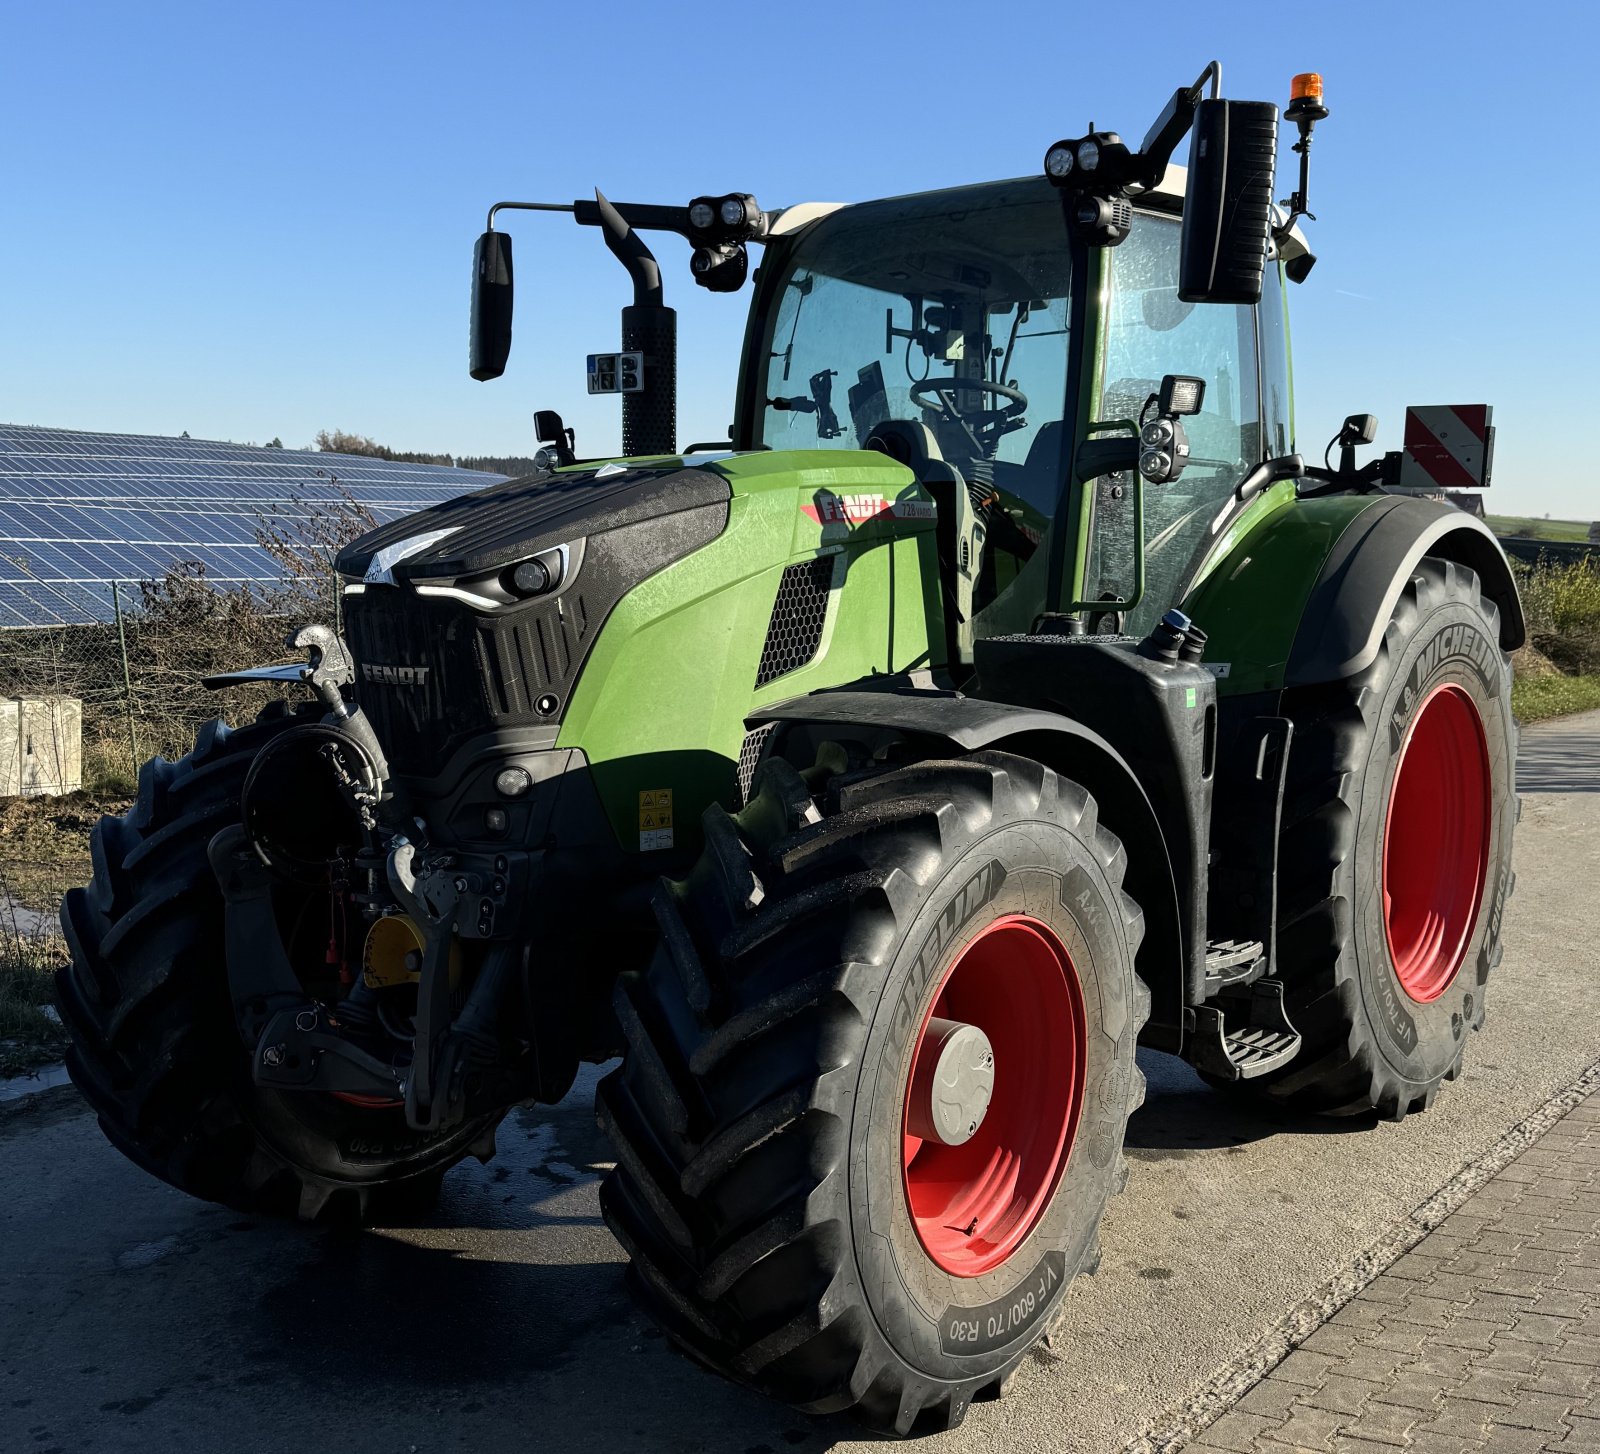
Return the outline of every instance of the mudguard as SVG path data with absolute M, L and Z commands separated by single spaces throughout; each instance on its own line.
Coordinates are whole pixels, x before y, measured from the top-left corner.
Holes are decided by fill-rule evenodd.
M 1218 694 L 1227 718 L 1232 698 L 1256 697 L 1246 711 L 1272 716 L 1283 689 L 1344 679 L 1370 665 L 1401 590 L 1425 554 L 1444 558 L 1472 568 L 1499 609 L 1502 647 L 1513 651 L 1526 636 L 1523 614 L 1510 568 L 1495 538 L 1483 522 L 1455 508 L 1427 499 L 1381 494 L 1339 494 L 1296 500 L 1290 486 L 1280 486 L 1259 509 L 1249 511 L 1222 537 L 1183 601 L 1183 609 L 1211 635 L 1205 661 L 1218 676 Z
M 811 745 L 841 733 L 871 743 L 896 737 L 919 739 L 924 747 L 967 753 L 984 749 L 1013 752 L 1043 763 L 1080 784 L 1095 797 L 1102 820 L 1121 839 L 1129 861 L 1124 886 L 1145 914 L 1145 934 L 1136 957 L 1137 971 L 1152 993 L 1152 1010 L 1140 1043 L 1175 1052 L 1182 1047 L 1188 926 L 1183 924 L 1167 843 L 1157 813 L 1126 759 L 1103 737 L 1062 714 L 1031 708 L 1021 708 L 932 687 L 886 685 L 819 692 L 766 706 L 747 720 L 749 729 L 775 724 L 765 754 L 804 756 Z
M 1284 686 L 1293 687 L 1345 679 L 1363 670 L 1376 658 L 1382 636 L 1403 587 L 1421 558 L 1430 555 L 1468 566 L 1478 574 L 1484 592 L 1500 610 L 1500 646 L 1509 651 L 1522 645 L 1526 635 L 1524 616 L 1512 574 L 1500 545 L 1484 522 L 1449 505 L 1421 498 L 1383 496 L 1347 527 L 1326 557 L 1301 616 L 1288 658 Z

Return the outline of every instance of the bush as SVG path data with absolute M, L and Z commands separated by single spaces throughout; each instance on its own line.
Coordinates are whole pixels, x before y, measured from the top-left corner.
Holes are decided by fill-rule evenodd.
M 1521 586 L 1530 642 L 1561 671 L 1571 676 L 1600 672 L 1600 571 L 1588 560 L 1567 565 L 1556 565 L 1545 562 L 1523 573 Z

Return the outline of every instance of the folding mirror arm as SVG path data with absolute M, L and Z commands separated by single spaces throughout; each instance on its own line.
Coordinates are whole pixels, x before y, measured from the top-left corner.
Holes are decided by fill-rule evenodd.
M 692 241 L 697 235 L 689 222 L 689 208 L 650 204 L 619 203 L 610 205 L 632 229 L 673 231 Z M 503 210 L 517 210 L 565 213 L 572 215 L 581 226 L 607 226 L 605 211 L 598 202 L 580 199 L 571 203 L 500 201 L 488 208 L 487 231 L 494 231 L 496 215 Z
M 1130 184 L 1130 190 L 1152 190 L 1162 180 L 1173 152 L 1190 130 L 1200 100 L 1209 81 L 1212 100 L 1219 98 L 1221 87 L 1221 63 L 1213 59 L 1191 87 L 1178 88 L 1144 138 L 1134 161 L 1139 174 Z

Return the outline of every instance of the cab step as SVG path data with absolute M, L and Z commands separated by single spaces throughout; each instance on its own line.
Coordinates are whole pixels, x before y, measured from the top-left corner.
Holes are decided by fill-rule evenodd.
M 1260 978 L 1267 971 L 1265 946 L 1260 940 L 1208 940 L 1205 961 L 1205 992 L 1208 999 L 1227 986 L 1249 982 Z
M 1192 1032 L 1186 1057 L 1200 1070 L 1222 1080 L 1230 1081 L 1253 1078 L 1270 1072 L 1296 1058 L 1303 1040 L 1287 1017 L 1283 1002 L 1284 985 L 1275 978 L 1258 979 L 1248 987 L 1227 991 L 1215 1002 L 1201 1005 L 1193 1011 Z

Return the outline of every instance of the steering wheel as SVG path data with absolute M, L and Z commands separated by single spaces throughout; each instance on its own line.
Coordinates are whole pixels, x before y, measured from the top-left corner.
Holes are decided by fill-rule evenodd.
M 953 377 L 931 377 L 913 383 L 909 391 L 910 400 L 921 408 L 937 411 L 947 421 L 968 433 L 981 454 L 987 454 L 1001 436 L 1026 425 L 1023 417 L 1028 405 L 1028 398 L 1023 392 L 1009 385 L 988 379 Z M 1002 407 L 980 409 L 967 416 L 956 405 L 953 398 L 960 393 L 992 395 L 1006 402 Z

